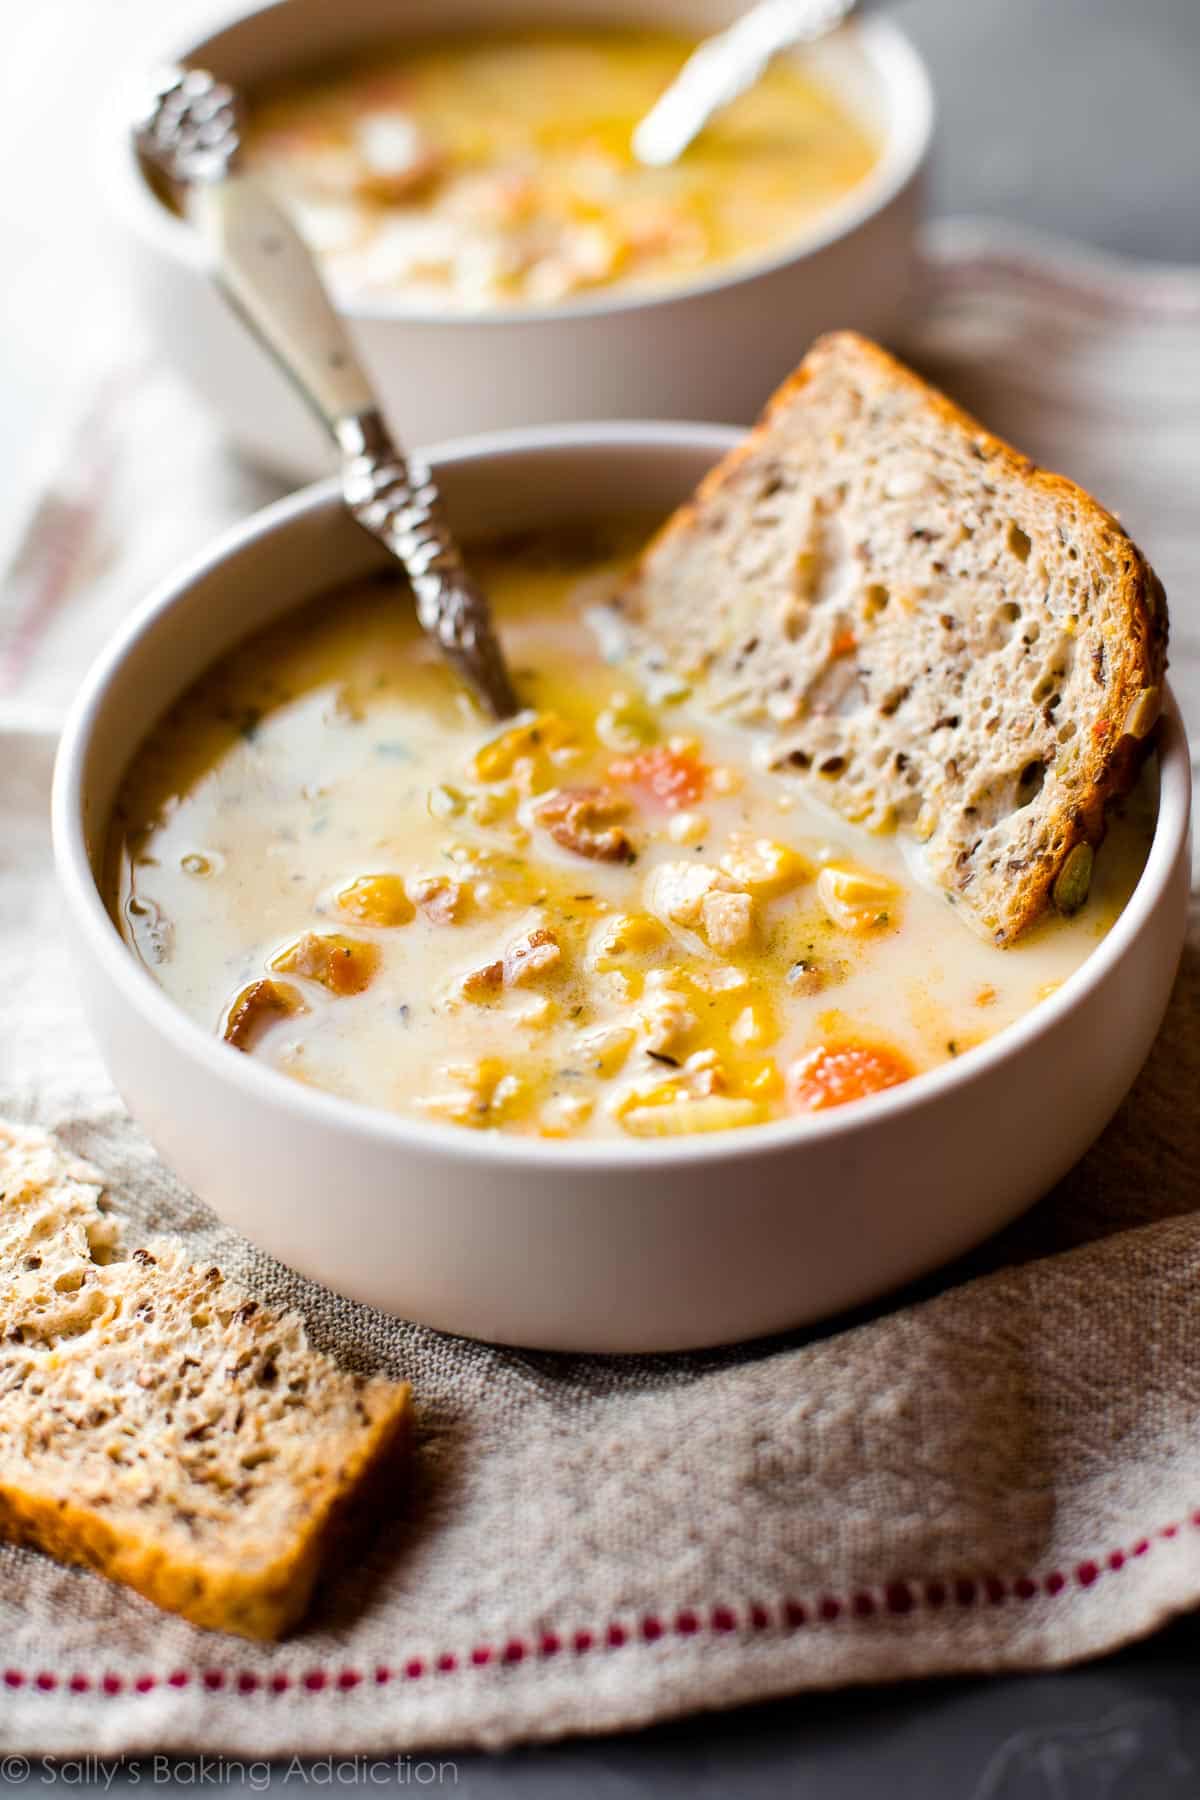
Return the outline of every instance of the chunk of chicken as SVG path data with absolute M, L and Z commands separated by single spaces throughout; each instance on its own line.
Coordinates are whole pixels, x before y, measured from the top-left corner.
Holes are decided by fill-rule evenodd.
M 658 1055 L 673 1055 L 680 1050 L 697 1025 L 696 1015 L 689 1008 L 683 995 L 671 990 L 657 990 L 649 993 L 638 1011 L 637 1024 L 643 1036 L 647 1050 Z
M 646 883 L 645 896 L 649 909 L 661 919 L 695 929 L 699 925 L 704 898 L 716 890 L 731 891 L 732 884 L 728 877 L 706 864 L 686 861 L 675 861 L 661 864 L 651 871 Z
M 703 934 L 711 947 L 723 954 L 731 954 L 750 945 L 754 929 L 754 901 L 749 893 L 713 891 L 705 895 L 701 903 L 701 926 Z
M 755 903 L 752 896 L 736 888 L 728 874 L 704 864 L 680 861 L 662 864 L 653 871 L 646 885 L 647 904 L 654 913 L 670 922 L 700 932 L 712 948 L 726 955 L 746 947 L 752 939 L 755 923 Z

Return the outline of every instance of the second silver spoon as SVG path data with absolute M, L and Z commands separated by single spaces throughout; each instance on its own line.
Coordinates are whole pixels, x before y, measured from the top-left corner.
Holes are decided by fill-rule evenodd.
M 684 64 L 678 75 L 635 129 L 631 143 L 636 159 L 647 166 L 665 166 L 677 160 L 717 111 L 723 109 L 756 83 L 772 60 L 783 51 L 827 35 L 846 21 L 858 0 L 761 0 L 727 29 L 703 41 Z

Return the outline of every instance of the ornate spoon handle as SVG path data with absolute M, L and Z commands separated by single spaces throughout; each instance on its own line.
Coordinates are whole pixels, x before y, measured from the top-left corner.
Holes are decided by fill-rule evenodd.
M 390 437 L 344 325 L 330 301 L 308 247 L 280 207 L 256 180 L 237 171 L 240 138 L 238 101 L 233 91 L 200 70 L 167 71 L 134 135 L 141 155 L 188 189 L 189 212 L 214 254 L 215 274 L 226 295 L 316 413 L 341 451 L 343 493 L 348 510 L 401 562 L 413 588 L 419 621 L 494 716 L 508 717 L 519 709 L 484 595 L 470 577 L 444 519 L 435 483 L 425 465 L 410 463 Z
M 419 622 L 498 719 L 509 717 L 520 709 L 493 626 L 487 601 L 464 567 L 462 557 L 442 518 L 440 496 L 427 466 L 416 458 L 399 454 L 376 407 L 340 418 L 334 429 L 343 453 L 342 482 L 345 503 L 356 519 L 386 545 L 404 566 L 414 593 Z

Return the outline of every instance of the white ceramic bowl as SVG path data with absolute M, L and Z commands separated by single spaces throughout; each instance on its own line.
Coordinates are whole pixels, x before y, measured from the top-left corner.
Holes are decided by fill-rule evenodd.
M 1068 1169 L 1109 1119 L 1144 1059 L 1166 1006 L 1184 932 L 1188 887 L 1189 758 L 1177 710 L 1169 703 L 1164 723 L 1160 814 L 1148 865 L 1117 924 L 1058 993 L 992 1041 L 951 1064 L 842 1111 L 695 1140 L 569 1144 L 478 1134 L 376 1112 L 314 1091 L 230 1050 L 177 1009 L 125 947 L 103 906 L 96 879 L 112 797 L 126 765 L 155 718 L 215 657 L 298 601 L 379 566 L 383 553 L 346 516 L 328 482 L 259 513 L 153 595 L 103 656 L 75 706 L 60 746 L 53 805 L 56 851 L 83 1000 L 117 1087 L 164 1158 L 223 1218 L 285 1261 L 361 1300 L 450 1331 L 550 1348 L 603 1351 L 662 1350 L 732 1340 L 795 1325 L 867 1299 L 961 1252 L 1021 1211 Z M 458 531 L 522 527 L 626 507 L 673 507 L 734 437 L 716 426 L 614 425 L 512 434 L 447 449 L 435 462 Z
M 343 308 L 394 430 L 410 446 L 490 429 L 568 420 L 644 417 L 749 420 L 822 329 L 851 326 L 882 337 L 896 324 L 912 288 L 920 187 L 932 129 L 932 98 L 925 68 L 906 38 L 886 20 L 870 20 L 822 47 L 829 78 L 885 136 L 880 162 L 862 184 L 775 256 L 655 297 L 600 294 L 554 307 L 514 309 L 474 315 L 409 311 L 376 297 Z M 290 477 L 307 480 L 332 466 L 324 437 L 291 387 L 215 293 L 194 234 L 155 198 L 128 146 L 132 95 L 124 95 L 109 124 L 118 210 L 128 227 L 133 291 L 151 336 L 250 456 Z M 172 53 L 247 87 L 265 75 L 378 38 L 516 18 L 525 23 L 623 20 L 705 32 L 744 10 L 741 0 L 512 0 L 275 0 L 202 39 L 172 46 Z

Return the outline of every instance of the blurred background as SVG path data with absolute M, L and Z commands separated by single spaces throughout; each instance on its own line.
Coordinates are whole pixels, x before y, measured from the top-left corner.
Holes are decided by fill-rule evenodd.
M 1200 144 L 1200 4 L 1193 0 L 899 0 L 889 11 L 911 34 L 931 67 L 941 116 L 931 204 L 934 214 L 982 213 L 1003 216 L 1127 256 L 1200 265 L 1200 208 L 1195 199 Z M 192 0 L 45 0 L 20 12 L 20 49 L 0 65 L 0 233 L 5 271 L 0 366 L 0 541 L 13 532 L 39 458 L 100 362 L 138 355 L 135 329 L 111 274 L 111 222 L 105 217 L 104 163 L 110 144 L 103 116 L 119 83 L 215 8 Z
M 1133 284 L 1103 322 L 1074 296 L 1070 325 L 1055 323 L 1051 282 L 1033 303 L 1039 324 L 1026 328 L 1029 286 L 1005 313 L 1005 240 L 986 240 L 993 271 L 975 290 L 973 317 L 947 323 L 944 308 L 900 345 L 991 424 L 1052 466 L 1065 466 L 1123 514 L 1134 533 L 1152 526 L 1157 564 L 1175 594 L 1191 584 L 1196 411 L 1189 392 L 1200 354 L 1200 284 L 1160 274 L 1165 267 L 1200 270 L 1196 169 L 1200 160 L 1200 0 L 866 0 L 867 10 L 890 14 L 913 38 L 932 74 L 939 118 L 928 209 L 933 220 L 973 215 L 1045 234 L 1050 255 L 1073 242 L 1128 262 Z M 4 330 L 0 335 L 0 546 L 8 645 L 0 632 L 0 693 L 21 677 L 26 707 L 57 714 L 103 637 L 152 583 L 226 525 L 281 492 L 280 482 L 240 465 L 146 340 L 122 281 L 124 261 L 107 191 L 134 85 L 167 52 L 239 8 L 212 0 L 45 0 L 21 11 L 19 51 L 0 63 L 0 221 Z M 1091 411 L 1121 409 L 1122 433 L 1091 431 L 1075 403 L 1085 386 Z M 34 670 L 21 634 L 35 613 L 43 633 Z M 990 372 L 977 381 L 979 337 L 990 335 Z

